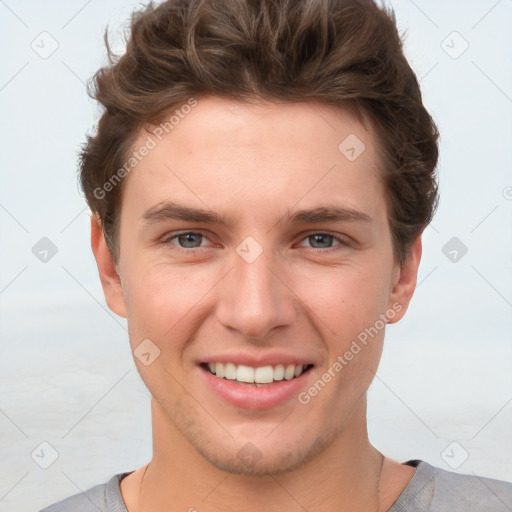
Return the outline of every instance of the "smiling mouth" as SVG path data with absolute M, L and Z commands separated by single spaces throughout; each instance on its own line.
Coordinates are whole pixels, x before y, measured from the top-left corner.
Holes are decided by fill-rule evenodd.
M 290 365 L 279 364 L 271 366 L 270 365 L 256 368 L 244 365 L 237 365 L 233 363 L 203 363 L 199 366 L 218 378 L 229 380 L 241 385 L 257 387 L 270 386 L 277 382 L 284 380 L 292 380 L 299 377 L 313 367 L 313 364 L 301 365 L 288 364 Z

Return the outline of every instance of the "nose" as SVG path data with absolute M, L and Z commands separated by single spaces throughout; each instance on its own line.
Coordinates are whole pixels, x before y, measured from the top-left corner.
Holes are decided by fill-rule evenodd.
M 218 321 L 226 328 L 239 331 L 246 338 L 257 341 L 268 337 L 273 328 L 292 326 L 299 311 L 298 298 L 293 292 L 293 284 L 287 282 L 287 273 L 283 271 L 282 265 L 264 251 L 255 261 L 249 262 L 235 253 L 233 259 L 233 268 L 221 282 L 220 295 L 216 311 Z

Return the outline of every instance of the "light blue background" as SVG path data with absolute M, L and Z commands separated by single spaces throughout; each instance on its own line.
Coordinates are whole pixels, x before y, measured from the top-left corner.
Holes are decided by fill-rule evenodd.
M 98 119 L 98 108 L 86 95 L 83 84 L 104 62 L 103 30 L 109 22 L 114 36 L 139 2 L 104 0 L 55 2 L 0 0 L 0 139 L 2 147 L 0 153 L 0 308 L 0 511 L 32 511 L 109 479 L 114 473 L 134 470 L 152 457 L 149 394 L 139 378 L 129 348 L 125 321 L 112 314 L 105 304 L 89 242 L 88 210 L 77 186 L 77 150 Z M 512 199 L 512 31 L 512 0 L 447 1 L 392 1 L 401 31 L 406 29 L 405 51 L 422 85 L 425 103 L 441 131 L 440 185 L 441 203 L 433 224 L 424 234 L 424 251 L 416 294 L 404 320 L 388 329 L 382 362 L 369 394 L 369 429 L 372 442 L 387 455 L 401 461 L 419 458 L 442 468 L 512 481 L 512 401 Z M 45 471 L 35 463 L 30 454 L 45 440 L 58 452 L 58 459 Z M 30 45 L 45 30 L 58 42 L 58 48 L 48 59 L 39 58 Z M 57 253 L 48 263 L 39 262 L 30 249 L 45 235 L 59 248 Z M 455 235 L 468 247 L 468 253 L 456 264 L 448 260 L 441 248 Z M 451 32 L 457 31 L 470 45 L 456 60 L 444 51 L 458 52 L 464 42 Z M 458 468 L 446 461 L 460 460 L 469 456 Z

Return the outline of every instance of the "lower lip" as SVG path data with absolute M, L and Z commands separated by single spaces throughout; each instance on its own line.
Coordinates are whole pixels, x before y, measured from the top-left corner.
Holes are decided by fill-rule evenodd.
M 289 380 L 276 381 L 271 385 L 260 387 L 249 385 L 241 385 L 232 380 L 217 377 L 202 367 L 199 368 L 208 387 L 218 396 L 223 400 L 238 408 L 257 410 L 269 409 L 285 403 L 292 399 L 296 399 L 305 385 L 305 380 L 311 371 L 312 368 L 293 379 Z

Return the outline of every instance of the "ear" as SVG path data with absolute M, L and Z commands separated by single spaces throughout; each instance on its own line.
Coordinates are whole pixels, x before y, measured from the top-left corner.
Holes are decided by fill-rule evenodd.
M 91 217 L 91 246 L 97 265 L 102 286 L 108 307 L 115 313 L 120 316 L 126 318 L 126 310 L 121 283 L 111 252 L 106 242 L 103 231 L 101 221 L 97 215 L 93 214 Z
M 408 308 L 411 299 L 415 290 L 417 279 L 418 268 L 420 263 L 422 251 L 421 236 L 419 236 L 410 247 L 405 261 L 402 267 L 396 264 L 393 280 L 393 286 L 389 300 L 388 309 L 396 314 L 388 316 L 387 324 L 397 323 L 405 314 Z

